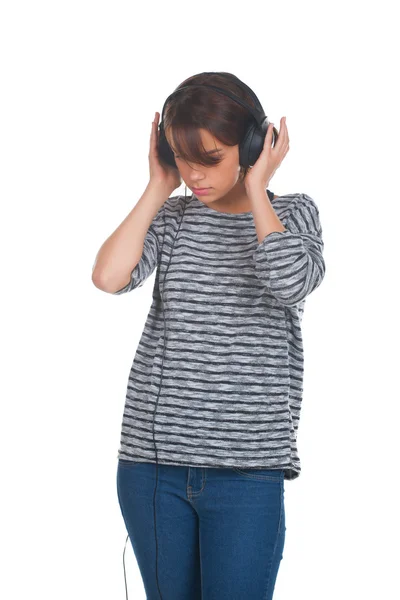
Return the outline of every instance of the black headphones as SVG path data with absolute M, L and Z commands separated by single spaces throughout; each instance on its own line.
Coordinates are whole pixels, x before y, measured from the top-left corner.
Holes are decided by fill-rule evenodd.
M 229 78 L 234 78 L 238 84 L 252 96 L 256 104 L 256 108 L 252 107 L 240 98 L 221 88 L 207 84 L 196 84 L 196 86 L 207 87 L 229 97 L 244 107 L 250 112 L 254 119 L 247 128 L 243 139 L 239 144 L 239 163 L 244 169 L 254 165 L 262 151 L 269 122 L 255 93 L 245 84 L 235 76 L 229 74 Z M 164 308 L 164 293 L 161 294 L 161 285 L 160 294 L 162 300 L 164 327 L 164 349 L 161 368 L 161 377 L 158 395 L 153 415 L 153 441 L 156 459 L 156 480 L 153 497 L 153 508 L 155 543 L 155 569 L 159 598 L 162 599 L 158 575 L 158 544 L 156 526 L 156 507 L 155 502 L 158 480 L 158 458 L 154 433 L 154 423 L 161 386 L 167 335 Z M 162 160 L 171 167 L 178 168 L 172 151 L 165 136 L 163 122 L 165 107 L 168 101 L 181 91 L 195 86 L 190 85 L 181 87 L 174 91 L 166 100 L 163 107 L 159 129 L 158 151 Z M 165 289 L 165 281 L 172 256 L 173 248 L 181 226 L 187 202 L 184 202 L 182 215 L 177 232 L 173 240 L 170 257 L 163 281 L 163 289 Z M 276 141 L 276 134 L 273 130 L 272 147 Z M 125 578 L 126 599 L 128 598 L 126 582 Z M 205 72 L 206 75 L 212 75 L 212 72 Z M 225 72 L 218 75 L 228 76 Z M 154 285 L 157 285 L 157 277 Z
M 163 107 L 159 127 L 158 151 L 160 156 L 165 163 L 173 167 L 178 168 L 175 161 L 173 152 L 166 138 L 164 128 L 164 116 L 165 108 L 170 99 L 184 90 L 196 87 L 206 87 L 226 96 L 230 98 L 248 110 L 254 119 L 248 126 L 242 140 L 239 144 L 239 163 L 241 167 L 246 168 L 254 165 L 262 151 L 269 124 L 270 124 L 258 99 L 254 92 L 243 82 L 234 75 L 229 75 L 229 79 L 233 78 L 254 100 L 256 105 L 254 108 L 248 104 L 243 100 L 229 91 L 219 87 L 205 83 L 183 86 L 176 89 L 166 100 Z M 276 142 L 276 134 L 273 130 L 272 148 Z M 201 74 L 210 75 L 216 74 L 213 72 L 205 72 Z M 220 75 L 226 75 L 223 73 L 217 73 Z

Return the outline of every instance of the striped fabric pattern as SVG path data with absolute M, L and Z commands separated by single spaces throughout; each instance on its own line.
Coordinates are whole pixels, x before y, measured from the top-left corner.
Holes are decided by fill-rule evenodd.
M 141 286 L 156 269 L 152 302 L 129 374 L 118 457 L 138 462 L 156 462 L 164 464 L 204 467 L 284 469 L 285 479 L 297 479 L 301 470 L 297 439 L 303 391 L 304 358 L 301 324 L 306 297 L 319 286 L 325 275 L 324 248 L 319 210 L 314 200 L 302 192 L 273 198 L 273 193 L 266 190 L 276 213 L 287 230 L 268 234 L 259 244 L 252 212 L 235 214 L 219 212 L 207 206 L 195 196 L 174 196 L 168 199 L 155 216 L 146 236 L 141 259 L 132 272 L 130 283 L 114 294 L 123 294 Z M 164 300 L 166 339 L 164 333 L 163 305 Z

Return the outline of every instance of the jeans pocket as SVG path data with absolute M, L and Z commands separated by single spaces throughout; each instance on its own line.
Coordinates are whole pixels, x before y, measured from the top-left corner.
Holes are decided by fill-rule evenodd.
M 247 468 L 233 467 L 233 471 L 241 476 L 253 479 L 280 482 L 284 479 L 284 469 L 255 468 Z

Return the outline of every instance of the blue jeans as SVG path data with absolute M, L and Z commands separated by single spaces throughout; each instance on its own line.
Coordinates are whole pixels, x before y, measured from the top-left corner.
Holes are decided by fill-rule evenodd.
M 118 459 L 117 488 L 119 505 L 139 568 L 148 600 L 271 600 L 283 551 L 285 537 L 284 470 L 174 466 L 159 464 L 156 497 L 156 530 L 154 526 L 153 498 L 156 479 L 156 464 Z

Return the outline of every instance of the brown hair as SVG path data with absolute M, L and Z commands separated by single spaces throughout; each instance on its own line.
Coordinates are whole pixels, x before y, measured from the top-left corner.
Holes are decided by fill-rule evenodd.
M 225 145 L 232 146 L 239 144 L 243 138 L 247 127 L 253 118 L 249 111 L 227 96 L 221 94 L 209 88 L 197 85 L 204 83 L 217 86 L 227 90 L 242 99 L 251 106 L 255 106 L 254 98 L 238 84 L 234 75 L 226 72 L 217 72 L 210 74 L 201 73 L 190 77 L 181 83 L 176 90 L 184 86 L 190 87 L 172 97 L 166 105 L 164 113 L 164 130 L 166 134 L 172 128 L 172 140 L 173 150 L 184 160 L 206 166 L 218 164 L 222 159 L 215 154 L 206 154 L 198 129 L 205 129 Z M 248 170 L 241 167 L 241 178 L 244 178 Z M 274 135 L 278 138 L 278 133 L 274 126 Z

